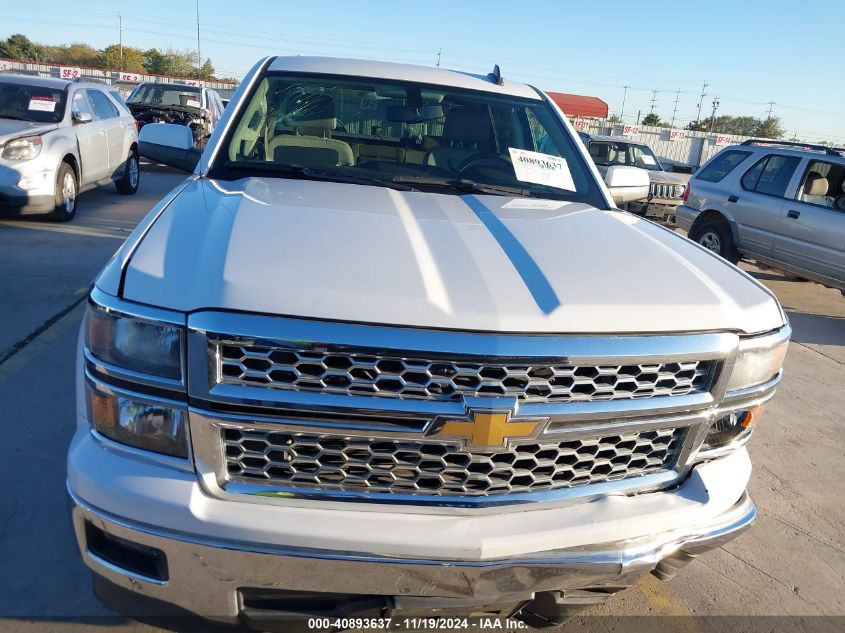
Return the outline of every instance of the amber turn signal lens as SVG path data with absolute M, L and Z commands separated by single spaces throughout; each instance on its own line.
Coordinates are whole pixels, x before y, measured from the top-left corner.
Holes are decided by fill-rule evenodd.
M 753 408 L 746 411 L 741 422 L 741 426 L 746 429 L 756 426 L 762 415 L 763 407 L 762 405 Z

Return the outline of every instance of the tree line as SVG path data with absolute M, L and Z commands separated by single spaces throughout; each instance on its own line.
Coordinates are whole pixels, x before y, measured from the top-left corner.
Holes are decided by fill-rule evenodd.
M 751 116 L 742 116 L 722 115 L 712 119 L 705 119 L 691 122 L 683 128 L 690 131 L 711 132 L 761 138 L 778 139 L 784 137 L 785 131 L 779 117 L 771 116 L 764 119 Z M 670 123 L 662 121 L 657 113 L 650 113 L 641 120 L 643 125 L 663 127 L 670 128 Z
M 211 58 L 206 58 L 200 65 L 197 53 L 190 49 L 182 51 L 171 48 L 164 51 L 154 48 L 146 50 L 129 46 L 122 47 L 118 44 L 111 44 L 102 49 L 97 49 L 85 43 L 77 43 L 53 45 L 34 42 L 22 34 L 13 34 L 4 40 L 0 40 L 0 57 L 55 64 L 118 70 L 128 72 L 182 77 L 205 80 L 217 80 L 238 81 L 234 78 L 216 77 Z

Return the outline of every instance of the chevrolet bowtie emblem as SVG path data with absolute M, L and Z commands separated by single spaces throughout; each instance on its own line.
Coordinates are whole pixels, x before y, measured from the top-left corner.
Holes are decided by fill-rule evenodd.
M 509 439 L 529 438 L 534 436 L 540 425 L 547 418 L 536 418 L 510 421 L 510 412 L 480 412 L 471 410 L 469 416 L 464 419 L 449 419 L 434 428 L 433 434 L 439 437 L 448 438 L 460 438 L 466 440 L 467 448 L 497 448 L 506 446 Z

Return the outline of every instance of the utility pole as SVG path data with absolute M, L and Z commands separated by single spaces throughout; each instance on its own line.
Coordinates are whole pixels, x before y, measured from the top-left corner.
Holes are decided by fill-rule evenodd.
M 201 68 L 202 64 L 201 50 L 200 45 L 200 21 L 199 4 L 199 0 L 196 0 L 196 7 L 197 29 L 197 64 L 198 68 Z
M 767 120 L 771 119 L 772 115 L 773 107 L 776 103 L 774 101 L 770 101 L 769 104 L 769 109 L 767 115 Z
M 627 91 L 630 87 L 629 85 L 625 85 L 624 88 L 622 106 L 620 114 L 620 120 L 624 125 L 624 109 L 626 100 L 627 92 Z
M 712 109 L 710 125 L 710 133 L 712 133 L 714 128 L 715 119 L 715 115 L 717 110 L 719 106 L 719 98 L 717 95 L 712 102 Z
M 676 92 L 676 98 L 674 102 L 674 106 L 672 118 L 670 125 L 670 129 L 674 128 L 674 123 L 678 107 L 679 98 L 681 90 L 679 88 Z
M 439 49 L 437 55 L 436 67 L 440 67 L 440 65 L 442 49 Z
M 120 14 L 118 15 L 119 29 L 119 54 L 121 66 L 123 63 L 123 50 L 122 35 L 123 31 L 122 20 L 122 15 Z
M 656 102 L 656 96 L 659 90 L 655 89 L 653 91 L 653 96 L 651 102 L 651 106 L 650 113 L 653 113 L 655 108 Z
M 641 110 L 638 110 L 637 118 L 636 123 L 638 126 L 640 122 L 641 113 Z
M 706 88 L 710 85 L 706 82 L 704 82 L 702 88 L 702 92 L 700 96 L 700 99 L 698 107 L 698 112 L 696 120 L 696 123 L 700 123 L 701 117 L 701 111 L 703 100 L 706 95 Z

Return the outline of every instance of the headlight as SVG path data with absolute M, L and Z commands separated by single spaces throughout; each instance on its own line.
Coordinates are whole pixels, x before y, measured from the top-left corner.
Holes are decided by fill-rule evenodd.
M 183 314 L 135 305 L 109 297 L 94 289 L 90 297 L 83 327 L 87 368 L 87 380 L 85 396 L 89 423 L 100 435 L 116 442 L 140 449 L 182 458 L 188 457 L 187 401 L 184 383 Z
M 789 340 L 789 329 L 784 333 L 745 340 L 740 343 L 739 349 L 727 387 L 728 392 L 737 391 L 766 383 L 778 374 L 781 369 L 786 353 Z
M 42 140 L 40 136 L 33 136 L 15 139 L 7 143 L 4 147 L 2 153 L 2 158 L 10 160 L 29 160 L 37 157 L 40 153 L 42 146 Z
M 89 422 L 99 433 L 117 442 L 142 449 L 183 458 L 188 456 L 186 430 L 186 413 L 184 409 L 172 405 L 136 397 L 96 391 L 88 384 L 87 389 Z
M 95 359 L 118 368 L 153 376 L 176 380 L 182 379 L 182 328 L 174 325 L 149 321 L 106 311 L 98 306 L 90 304 L 86 317 L 85 332 L 86 347 Z

